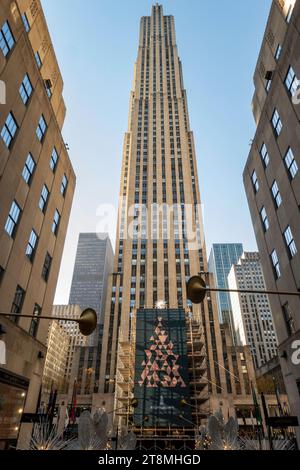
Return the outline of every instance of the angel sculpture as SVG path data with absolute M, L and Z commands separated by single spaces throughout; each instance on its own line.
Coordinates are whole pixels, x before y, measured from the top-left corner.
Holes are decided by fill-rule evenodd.
M 112 448 L 111 439 L 111 430 L 109 429 L 108 414 L 103 410 L 98 410 L 92 417 L 90 411 L 84 411 L 80 416 L 78 426 L 78 439 L 71 443 L 67 450 L 107 450 Z M 116 440 L 118 450 L 134 450 L 136 446 L 136 435 L 132 432 L 128 432 L 124 427 Z
M 224 418 L 221 408 L 219 411 L 209 417 L 207 427 L 202 426 L 199 431 L 199 438 L 197 441 L 198 444 L 197 447 L 204 450 L 239 450 L 238 435 L 238 424 L 236 418 L 230 417 L 226 424 Z
M 68 448 L 68 450 L 105 450 L 107 447 L 109 437 L 108 422 L 108 417 L 107 413 L 103 410 L 98 410 L 92 417 L 90 412 L 86 410 L 80 416 L 78 426 L 78 438 L 72 442 Z

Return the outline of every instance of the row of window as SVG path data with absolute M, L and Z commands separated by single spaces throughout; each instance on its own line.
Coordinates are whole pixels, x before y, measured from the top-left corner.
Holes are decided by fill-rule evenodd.
M 30 185 L 36 166 L 36 163 L 31 153 L 29 153 L 26 160 L 22 173 L 22 176 L 25 182 L 29 185 Z M 52 171 L 54 172 L 56 168 L 58 160 L 58 155 L 55 147 L 54 147 L 51 155 L 50 162 L 49 164 Z M 68 179 L 66 175 L 67 174 L 64 174 L 62 179 L 61 186 L 61 193 L 64 197 L 65 196 L 67 189 L 68 183 Z M 46 190 L 41 191 L 45 194 Z M 42 211 L 44 209 L 39 205 Z M 48 193 L 50 192 L 47 189 Z
M 290 226 L 287 226 L 283 233 L 284 238 L 288 251 L 290 258 L 293 258 L 297 253 L 297 249 Z M 271 258 L 274 270 L 277 278 L 279 278 L 281 274 L 280 269 L 279 263 L 276 251 L 274 250 L 272 253 Z M 260 216 L 263 225 L 265 233 L 269 228 L 270 225 L 264 205 L 260 211 Z
M 1 131 L 1 138 L 8 149 L 10 149 L 19 127 L 17 122 L 12 112 L 10 112 Z M 14 237 L 20 220 L 22 211 L 16 200 L 14 200 L 11 206 L 7 220 L 5 225 L 5 229 L 9 236 Z M 5 58 L 13 48 L 16 43 L 8 22 L 5 22 L 0 31 L 0 47 Z M 28 74 L 26 72 L 19 89 L 19 94 L 24 105 L 27 106 L 30 98 L 33 92 L 33 87 Z M 29 186 L 36 167 L 36 163 L 31 153 L 29 152 L 22 173 L 22 177 Z M 32 263 L 38 244 L 38 234 L 32 228 L 26 248 L 25 254 Z M 11 310 L 14 313 L 20 313 L 25 295 L 25 291 L 18 285 Z M 36 131 L 36 135 L 39 141 L 43 141 L 48 127 L 43 114 L 39 120 Z M 45 258 L 41 274 L 43 279 L 47 282 L 51 266 L 52 260 L 51 255 L 47 252 Z M 49 197 L 49 191 L 46 185 L 44 185 L 40 196 L 39 207 L 44 214 Z M 30 330 L 30 334 L 35 336 L 37 332 L 38 322 L 40 307 L 36 306 L 34 313 L 35 316 L 31 323 Z M 52 227 L 52 232 L 57 236 L 60 220 L 60 214 L 56 208 L 53 218 Z M 50 160 L 50 168 L 54 172 L 56 168 L 58 160 L 58 154 L 54 147 Z M 61 192 L 64 197 L 67 189 L 68 179 L 64 173 L 61 185 Z M 25 12 L 22 16 L 25 31 L 29 32 L 30 26 Z M 35 57 L 38 67 L 41 68 L 42 62 L 39 53 L 35 52 Z M 19 317 L 15 317 L 14 320 L 17 321 Z
M 289 146 L 284 157 L 284 162 L 289 175 L 290 180 L 294 179 L 298 172 L 298 166 L 291 148 Z M 292 67 L 290 65 L 285 80 L 285 86 L 290 95 L 294 96 L 300 84 L 300 83 Z M 290 258 L 292 258 L 297 254 L 297 249 L 290 225 L 284 230 L 283 235 L 288 251 Z M 276 137 L 278 137 L 282 131 L 283 125 L 277 108 L 275 108 L 271 119 L 271 123 Z M 271 187 L 271 191 L 276 208 L 279 208 L 282 202 L 282 199 L 277 182 L 274 180 Z M 279 260 L 276 250 L 273 250 L 270 256 L 275 276 L 277 279 L 281 276 L 281 272 Z M 266 169 L 268 167 L 270 160 L 269 152 L 265 143 L 263 143 L 260 150 L 261 161 Z M 263 206 L 260 211 L 260 215 L 263 226 L 265 232 L 269 229 L 270 225 L 265 207 Z M 255 169 L 251 176 L 253 188 L 256 194 L 259 190 L 259 182 Z
M 18 285 L 16 289 L 11 309 L 12 314 L 10 319 L 16 323 L 20 322 L 18 316 L 21 312 L 25 297 L 26 292 L 22 287 Z M 35 304 L 33 312 L 33 317 L 31 321 L 29 329 L 29 333 L 32 337 L 36 337 L 37 335 L 39 323 L 39 318 L 41 315 L 42 308 L 37 304 Z
M 1 131 L 1 137 L 4 143 L 8 149 L 10 149 L 19 127 L 15 118 L 11 110 L 8 115 Z M 38 124 L 36 131 L 36 136 L 41 143 L 44 139 L 48 127 L 43 115 L 41 115 Z M 28 97 L 28 90 L 22 82 L 21 89 L 22 87 L 22 92 L 24 96 Z
M 5 226 L 5 230 L 10 237 L 14 238 L 16 234 L 17 227 L 20 220 L 22 211 L 16 200 L 14 200 L 11 206 Z M 52 231 L 55 236 L 57 236 L 61 216 L 58 210 L 56 208 L 54 215 L 52 225 Z M 44 208 L 44 204 L 47 202 L 45 198 L 48 198 L 48 195 L 45 190 L 46 187 L 44 185 L 42 192 L 40 200 L 39 205 L 42 211 Z
M 1 131 L 1 136 L 6 146 L 10 148 L 12 142 L 16 134 L 18 127 L 17 123 L 11 111 L 10 112 Z M 5 229 L 10 236 L 14 236 L 21 211 L 16 201 L 14 201 L 11 208 L 6 224 Z M 27 184 L 30 184 L 36 165 L 36 164 L 31 153 L 29 153 L 22 172 L 22 177 Z M 28 75 L 25 75 L 25 77 L 20 88 L 20 94 L 25 105 L 32 92 L 32 87 Z M 36 134 L 40 142 L 43 140 L 47 129 L 47 124 L 43 115 L 39 119 L 38 125 L 36 130 Z M 39 205 L 40 209 L 45 213 L 47 203 L 49 195 L 49 191 L 46 185 L 44 185 L 40 196 Z M 49 166 L 54 173 L 58 160 L 58 155 L 54 146 L 51 156 Z M 64 173 L 61 184 L 61 194 L 65 196 L 68 184 L 67 176 Z M 53 233 L 57 234 L 59 220 L 60 218 L 58 211 L 56 211 L 52 228 Z
M 4 56 L 5 58 L 13 48 L 15 44 L 15 40 L 9 24 L 7 20 L 0 30 L 0 49 L 1 49 Z M 30 27 L 28 19 L 26 15 L 26 13 L 22 13 L 22 18 L 25 30 L 27 33 L 30 31 Z M 35 55 L 35 59 L 37 64 L 39 68 L 40 69 L 42 65 L 42 61 L 40 55 L 38 51 L 36 51 L 34 55 Z
M 293 258 L 297 253 L 297 249 L 293 236 L 290 226 L 288 226 L 283 233 L 285 241 L 289 254 L 290 258 Z M 279 260 L 276 250 L 272 250 L 274 251 L 271 254 L 271 259 L 273 267 L 274 273 L 277 280 L 281 277 L 281 272 Z
M 292 66 L 290 65 L 287 72 L 284 82 L 287 91 L 291 97 L 294 97 L 300 85 L 300 81 L 297 77 L 295 72 Z M 272 116 L 271 121 L 276 137 L 280 135 L 283 125 L 277 108 L 275 108 Z M 271 79 L 267 81 L 266 89 L 269 90 L 272 81 Z
M 24 289 L 19 285 L 17 285 L 16 289 L 12 303 L 11 310 L 11 320 L 18 324 L 19 321 L 19 315 L 22 311 L 22 309 L 26 293 Z M 30 324 L 29 330 L 29 334 L 34 337 L 38 336 L 37 335 L 39 323 L 39 318 L 41 314 L 41 307 L 37 304 L 35 304 L 33 312 L 33 317 Z M 41 274 L 43 279 L 47 282 L 49 275 L 52 262 L 52 258 L 47 251 L 45 258 Z M 35 238 L 31 235 L 30 239 L 30 243 L 33 244 L 35 243 Z M 0 265 L 0 271 L 3 275 L 4 270 Z M 1 275 L 0 281 L 1 283 L 2 275 Z M 28 255 L 29 253 L 29 247 L 28 249 Z

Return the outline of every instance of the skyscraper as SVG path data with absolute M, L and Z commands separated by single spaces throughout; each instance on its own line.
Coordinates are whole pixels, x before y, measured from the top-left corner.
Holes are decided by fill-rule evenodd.
M 215 281 L 216 287 L 221 288 L 228 288 L 227 278 L 233 264 L 235 264 L 243 253 L 243 245 L 240 243 L 227 243 L 219 244 L 215 243 L 212 246 L 209 258 L 209 271 L 213 273 Z M 229 292 L 218 292 L 217 295 L 219 319 L 221 323 L 228 323 L 234 338 L 234 332 L 232 326 L 232 312 Z
M 120 194 L 121 198 L 114 267 L 114 274 L 109 286 L 111 295 L 108 299 L 103 331 L 108 332 L 103 343 L 105 349 L 100 376 L 103 388 L 113 390 L 113 385 L 108 382 L 114 378 L 116 363 L 116 350 L 120 325 L 125 336 L 129 336 L 131 325 L 130 312 L 139 307 L 153 308 L 157 301 L 165 301 L 170 308 L 187 306 L 185 285 L 188 275 L 206 269 L 206 259 L 204 242 L 200 232 L 199 210 L 200 199 L 193 136 L 189 126 L 186 94 L 183 83 L 182 69 L 177 50 L 173 16 L 163 16 L 162 6 L 157 5 L 152 7 L 152 15 L 141 19 L 138 57 L 135 67 L 134 89 L 131 94 L 128 131 L 125 135 Z M 189 249 L 189 241 L 187 235 L 187 216 L 195 233 L 193 250 Z M 195 307 L 194 317 L 200 318 L 200 309 Z M 192 213 L 187 214 L 187 208 L 192 208 Z M 165 214 L 168 209 L 172 214 Z
M 253 98 L 252 108 L 257 128 L 244 172 L 244 182 L 267 288 L 271 290 L 288 291 L 299 291 L 300 283 L 300 144 L 299 138 L 300 128 L 300 110 L 299 97 L 300 63 L 299 55 L 300 41 L 299 31 L 300 11 L 300 0 L 273 0 L 254 76 L 255 92 Z M 270 299 L 278 341 L 279 356 L 286 388 L 293 414 L 297 415 L 300 422 L 300 366 L 294 358 L 300 337 L 300 297 L 273 294 Z M 297 427 L 298 441 L 300 443 L 300 428 Z
M 189 370 L 188 385 L 190 389 L 189 398 L 198 412 L 192 413 L 192 420 L 185 418 L 190 425 L 201 423 L 201 419 L 222 406 L 226 415 L 235 413 L 235 402 L 237 398 L 239 408 L 249 407 L 252 399 L 249 387 L 236 387 L 229 371 L 231 360 L 226 350 L 225 332 L 220 330 L 215 294 L 208 296 L 201 305 L 191 305 L 186 296 L 186 281 L 192 275 L 208 271 L 206 252 L 203 232 L 194 141 L 189 122 L 186 92 L 184 88 L 181 62 L 178 56 L 173 16 L 163 16 L 162 6 L 154 5 L 150 17 L 142 17 L 140 25 L 139 47 L 129 108 L 129 126 L 124 140 L 119 212 L 113 275 L 109 282 L 103 329 L 103 343 L 99 381 L 99 392 L 116 393 L 117 404 L 121 403 L 130 412 L 129 398 L 134 394 L 133 385 L 145 379 L 150 387 L 163 386 L 167 383 L 187 383 L 186 371 L 180 372 L 183 362 Z M 145 355 L 154 350 L 160 358 L 159 349 L 165 349 L 163 355 L 170 364 L 170 377 L 163 381 L 154 374 L 157 364 L 144 363 L 140 353 L 142 347 Z M 242 376 L 254 381 L 252 366 L 248 366 L 243 355 L 242 362 Z M 161 401 L 155 404 L 155 410 L 168 408 L 169 395 L 161 395 Z M 179 375 L 174 363 L 179 354 L 187 355 L 179 366 Z M 175 408 L 179 406 L 173 401 L 171 406 L 176 425 L 178 419 Z M 144 365 L 152 367 L 153 375 L 149 377 Z M 212 281 L 212 275 L 206 274 L 207 285 Z M 237 351 L 233 356 L 237 367 Z M 132 418 L 137 422 L 137 411 Z M 147 416 L 140 414 L 144 423 Z M 180 327 L 185 330 L 179 334 Z
M 11 313 L 10 317 L 1 318 L 2 331 L 7 333 L 0 338 L 6 342 L 6 364 L 0 368 L 0 394 L 3 399 L 0 409 L 0 448 L 16 444 L 18 434 L 29 438 L 32 424 L 25 423 L 20 426 L 21 410 L 27 413 L 35 413 L 39 394 L 46 352 L 48 321 L 38 319 L 41 315 L 50 317 L 75 186 L 75 176 L 62 135 L 62 131 L 66 110 L 62 95 L 63 82 L 41 5 L 40 0 L 0 0 L 0 82 L 6 84 L 6 100 L 0 102 L 0 312 Z M 29 316 L 19 319 L 18 314 Z
M 94 309 L 97 313 L 98 323 L 103 323 L 103 315 L 106 296 L 107 279 L 112 270 L 113 252 L 110 240 L 107 234 L 87 233 L 80 233 L 78 243 L 69 300 L 70 305 L 79 305 L 83 310 L 89 307 Z
M 269 302 L 269 297 L 265 294 L 243 294 L 234 292 L 230 292 L 232 310 L 233 324 L 238 344 L 242 345 L 249 344 L 255 368 L 259 368 L 273 357 L 277 355 L 277 339 L 274 328 L 272 314 Z M 244 252 L 238 261 L 231 268 L 228 278 L 228 284 L 229 288 L 234 290 L 241 289 L 265 290 L 266 288 L 259 256 L 258 252 Z
M 74 380 L 76 380 L 78 391 L 82 389 L 82 393 L 87 395 L 98 391 L 98 387 L 102 347 L 103 321 L 107 290 L 108 281 L 111 276 L 113 267 L 113 252 L 110 240 L 108 234 L 104 233 L 80 233 L 79 237 L 72 281 L 69 302 L 70 302 L 69 309 L 73 303 L 78 304 L 82 310 L 89 307 L 94 309 L 97 313 L 97 327 L 94 333 L 90 337 L 88 345 L 82 346 L 73 343 L 72 356 L 69 360 L 70 367 L 68 374 L 71 379 L 69 382 L 69 390 L 73 390 Z M 91 374 L 86 374 L 88 369 Z

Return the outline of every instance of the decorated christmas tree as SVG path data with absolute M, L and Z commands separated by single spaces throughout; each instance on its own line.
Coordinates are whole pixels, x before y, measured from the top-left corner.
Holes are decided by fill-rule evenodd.
M 158 323 L 154 331 L 154 334 L 149 338 L 150 344 L 149 349 L 145 349 L 145 358 L 142 363 L 143 369 L 139 383 L 141 386 L 145 384 L 148 387 L 187 387 L 181 376 L 179 371 L 180 367 L 177 362 L 180 356 L 174 353 L 174 344 L 169 339 L 167 334 L 163 327 L 162 318 L 158 316 Z

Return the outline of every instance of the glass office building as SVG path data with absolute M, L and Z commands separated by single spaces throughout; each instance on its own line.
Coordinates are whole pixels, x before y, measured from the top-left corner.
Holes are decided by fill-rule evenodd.
M 227 278 L 233 264 L 236 264 L 243 252 L 243 245 L 240 243 L 227 243 L 225 244 L 213 244 L 212 247 L 209 258 L 209 271 L 213 273 L 215 281 L 216 287 L 221 288 L 228 288 L 228 282 Z M 223 292 L 219 292 L 217 295 L 218 310 L 220 323 L 229 323 L 233 333 L 232 311 L 229 293 Z

